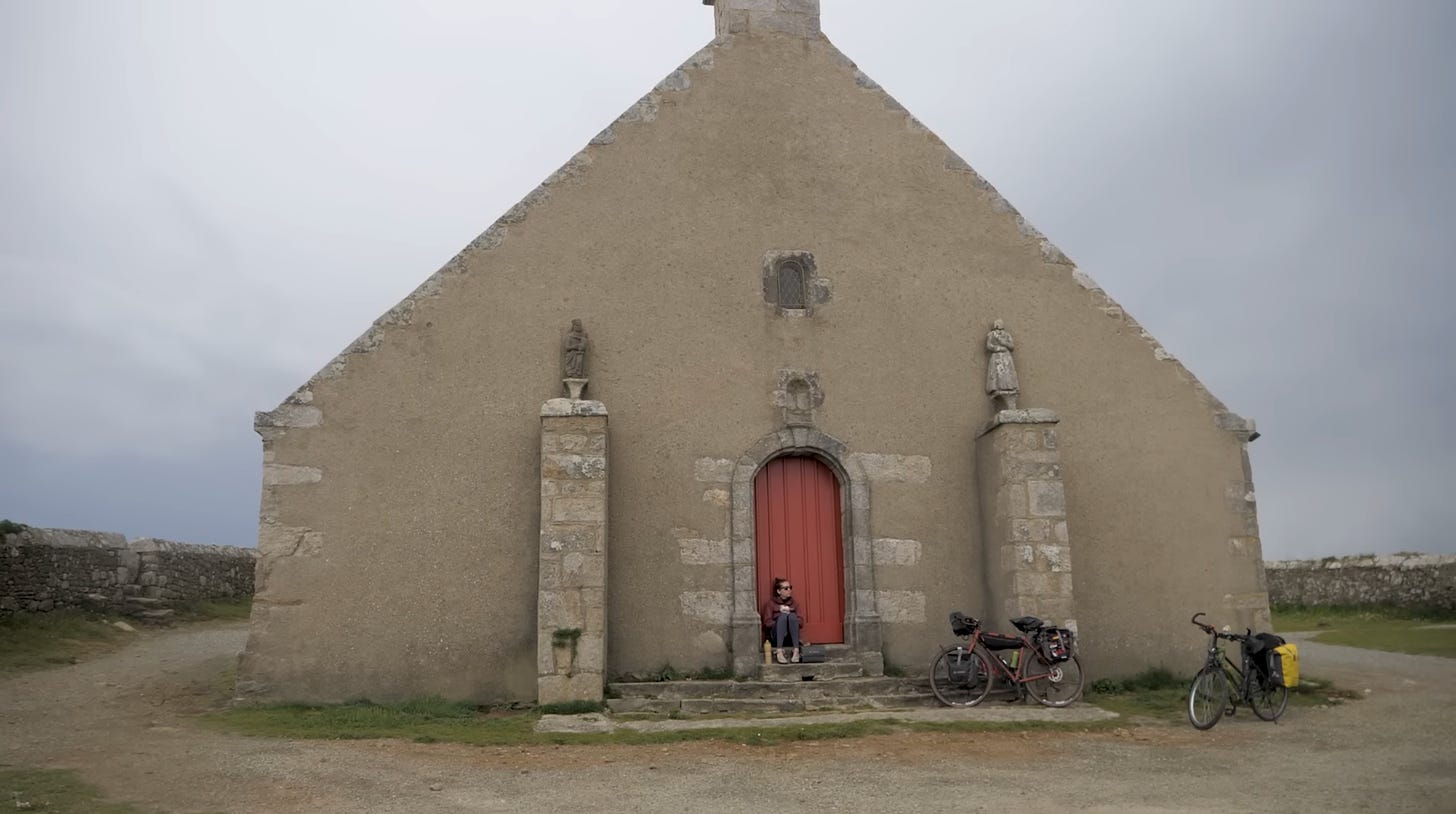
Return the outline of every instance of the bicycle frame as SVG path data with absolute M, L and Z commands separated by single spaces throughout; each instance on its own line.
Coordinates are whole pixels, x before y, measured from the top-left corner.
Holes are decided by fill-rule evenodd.
M 1016 668 L 1012 668 L 996 653 L 1005 652 L 1011 648 L 994 651 L 982 641 L 983 629 L 978 626 L 965 649 L 970 652 L 979 649 L 991 666 L 993 675 L 998 674 L 1013 686 L 1019 696 L 1024 693 L 1024 685 L 1030 682 L 1052 677 L 1055 666 L 1048 664 L 1047 671 L 1033 674 L 1028 671 L 1028 665 L 1036 663 L 1046 663 L 1036 657 L 1035 646 L 1023 632 L 1014 637 L 1019 640 Z M 1032 651 L 1029 658 L 1027 651 Z
M 1216 632 L 1210 635 L 1210 645 L 1204 668 L 1217 667 L 1223 671 L 1229 688 L 1229 702 L 1235 706 L 1241 701 L 1247 705 L 1252 706 L 1250 678 L 1253 674 L 1253 667 L 1247 654 L 1241 651 L 1243 663 L 1242 667 L 1233 663 L 1219 643 L 1219 636 Z

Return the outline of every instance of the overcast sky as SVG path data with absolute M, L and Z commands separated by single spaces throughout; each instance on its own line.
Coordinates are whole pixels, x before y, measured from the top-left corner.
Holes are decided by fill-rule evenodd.
M 712 11 L 697 0 L 314 2 L 307 0 L 0 0 L 0 516 L 37 526 L 86 528 L 204 543 L 254 545 L 262 459 L 251 414 L 274 406 L 713 35 Z M 1267 559 L 1397 551 L 1456 552 L 1454 339 L 1456 175 L 1456 3 L 1443 0 L 1158 0 L 1079 2 L 939 0 L 824 0 L 825 34 L 989 180 L 1237 413 L 1256 419 L 1263 436 L 1250 447 Z

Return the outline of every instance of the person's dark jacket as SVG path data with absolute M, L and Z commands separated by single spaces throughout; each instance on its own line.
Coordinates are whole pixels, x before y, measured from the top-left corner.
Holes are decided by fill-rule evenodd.
M 792 596 L 785 600 L 780 600 L 776 597 L 766 600 L 761 607 L 760 611 L 763 627 L 772 628 L 778 617 L 784 613 L 778 608 L 782 605 L 787 605 L 793 613 L 799 616 L 802 623 L 803 617 L 796 599 Z

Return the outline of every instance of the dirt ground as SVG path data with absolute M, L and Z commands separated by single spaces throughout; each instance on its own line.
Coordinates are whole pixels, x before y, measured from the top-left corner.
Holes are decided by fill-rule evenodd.
M 1293 707 L 1277 725 L 1257 721 L 1245 711 L 1203 734 L 1187 726 L 1133 726 L 1111 733 L 902 734 L 768 747 L 703 742 L 671 745 L 496 748 L 389 741 L 320 742 L 239 737 L 197 728 L 190 717 L 216 699 L 219 676 L 233 665 L 246 637 L 241 622 L 144 633 L 135 645 L 92 661 L 0 681 L 0 765 L 77 769 L 111 798 L 167 812 L 326 812 L 712 811 L 733 812 L 795 811 L 1118 812 L 1456 812 L 1455 661 L 1302 643 L 1301 670 L 1368 693 L 1366 699 L 1326 708 Z

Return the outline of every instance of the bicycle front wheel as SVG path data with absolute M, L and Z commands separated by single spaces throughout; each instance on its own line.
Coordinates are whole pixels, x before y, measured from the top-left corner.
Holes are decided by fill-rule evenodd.
M 1250 689 L 1249 704 L 1256 716 L 1265 721 L 1275 721 L 1281 716 L 1287 707 L 1289 692 L 1288 688 L 1281 684 L 1273 684 L 1255 679 L 1254 684 Z
M 992 678 L 989 665 L 981 653 L 961 647 L 944 649 L 933 661 L 930 676 L 931 689 L 936 698 L 943 704 L 954 707 L 972 707 L 983 701 L 989 691 Z
M 1066 661 L 1050 662 L 1034 649 L 1022 648 L 1021 675 L 1029 677 L 1024 683 L 1028 691 L 1037 702 L 1050 707 L 1064 707 L 1081 697 L 1085 678 L 1078 657 L 1074 655 Z
M 1228 689 L 1226 679 L 1222 670 L 1216 667 L 1206 667 L 1196 675 L 1190 687 L 1187 710 L 1189 722 L 1198 730 L 1206 730 L 1212 728 L 1224 714 L 1228 706 Z

